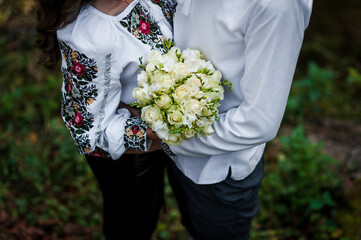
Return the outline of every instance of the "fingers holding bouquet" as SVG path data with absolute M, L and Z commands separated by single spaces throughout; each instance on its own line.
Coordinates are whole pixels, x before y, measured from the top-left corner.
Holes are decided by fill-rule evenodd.
M 132 107 L 129 105 L 122 102 L 120 102 L 118 106 L 119 108 L 123 108 L 128 110 L 131 114 L 132 116 L 141 117 L 141 110 L 140 108 Z M 146 134 L 147 135 L 147 139 L 156 140 L 160 140 L 160 139 L 156 133 L 151 129 L 153 128 L 148 127 Z M 141 132 L 137 132 L 137 134 L 142 134 Z

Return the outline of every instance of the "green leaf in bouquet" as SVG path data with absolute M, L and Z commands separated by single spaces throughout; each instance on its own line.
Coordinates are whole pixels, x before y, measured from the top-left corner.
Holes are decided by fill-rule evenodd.
M 229 85 L 229 92 L 231 92 L 233 83 L 229 82 L 229 79 L 227 79 L 220 84 L 224 86 L 226 85 Z
M 205 69 L 198 70 L 197 73 L 199 73 L 207 75 L 213 75 L 213 73 L 210 69 L 204 68 Z
M 146 67 L 143 63 L 143 57 L 139 57 L 141 58 L 138 58 L 140 64 L 138 65 L 142 70 L 146 71 Z
M 175 44 L 171 39 L 164 39 L 163 42 L 164 49 L 167 54 L 169 51 Z

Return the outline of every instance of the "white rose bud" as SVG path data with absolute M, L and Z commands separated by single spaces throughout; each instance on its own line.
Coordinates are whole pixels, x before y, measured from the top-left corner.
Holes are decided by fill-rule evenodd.
M 184 137 L 188 139 L 192 138 L 195 134 L 196 133 L 195 130 L 191 129 L 184 132 Z
M 214 71 L 212 75 L 208 76 L 210 77 L 210 80 L 211 82 L 215 82 L 219 84 L 222 78 L 222 75 L 220 71 L 219 70 L 215 70 L 217 71 Z
M 224 96 L 224 90 L 222 86 L 218 86 L 212 89 L 214 91 L 210 92 L 207 92 L 203 95 L 205 96 L 207 101 L 211 102 L 215 100 L 223 100 Z
M 205 116 L 211 116 L 213 113 L 211 110 L 206 107 L 205 106 L 202 110 L 202 115 Z
M 218 82 L 214 81 L 214 79 L 207 75 L 202 75 L 202 76 L 203 89 L 212 89 L 218 87 L 220 84 L 220 82 Z
M 175 88 L 175 90 L 173 94 L 172 93 L 174 100 L 175 101 L 179 103 L 188 99 L 189 97 L 189 93 L 188 86 L 184 85 L 179 86 L 176 90 Z
M 170 113 L 169 113 L 167 118 L 169 123 L 172 125 L 181 125 L 183 122 L 183 114 L 178 110 L 172 110 L 174 111 L 170 111 Z
M 199 115 L 202 111 L 203 107 L 199 101 L 195 99 L 191 99 L 189 100 L 184 103 L 184 107 L 186 110 L 186 111 L 197 114 Z
M 163 92 L 170 93 L 171 89 L 175 84 L 175 80 L 171 78 L 168 74 L 156 74 L 150 78 L 155 82 L 153 83 L 159 84 L 159 90 Z

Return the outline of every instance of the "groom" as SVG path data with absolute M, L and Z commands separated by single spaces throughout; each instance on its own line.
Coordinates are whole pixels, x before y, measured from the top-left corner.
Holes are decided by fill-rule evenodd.
M 210 136 L 185 141 L 179 146 L 170 146 L 167 151 L 173 160 L 169 164 L 169 178 L 177 199 L 182 216 L 182 221 L 195 240 L 239 240 L 248 239 L 252 219 L 259 209 L 258 192 L 263 176 L 263 155 L 266 143 L 275 137 L 281 123 L 304 34 L 311 14 L 312 0 L 229 0 L 225 1 L 213 0 L 182 0 L 179 4 L 174 18 L 175 42 L 180 49 L 190 48 L 199 50 L 223 73 L 223 79 L 227 79 L 234 84 L 231 92 L 225 91 L 225 99 L 221 101 L 219 121 L 213 124 L 215 132 Z

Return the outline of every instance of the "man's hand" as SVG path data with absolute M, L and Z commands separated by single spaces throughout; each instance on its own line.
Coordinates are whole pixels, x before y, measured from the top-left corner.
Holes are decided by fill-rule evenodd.
M 119 108 L 123 108 L 128 109 L 132 116 L 136 116 L 140 117 L 140 109 L 136 108 L 134 108 L 130 106 L 129 105 L 122 102 L 120 102 L 118 106 Z M 156 140 L 160 140 L 156 133 L 151 130 L 153 129 L 149 128 L 147 130 L 147 139 Z
M 148 151 L 144 151 L 129 149 L 124 152 L 124 154 L 141 154 L 148 153 L 159 150 L 162 150 L 161 143 L 161 141 L 159 140 L 154 140 L 153 139 L 152 144 L 149 150 Z

